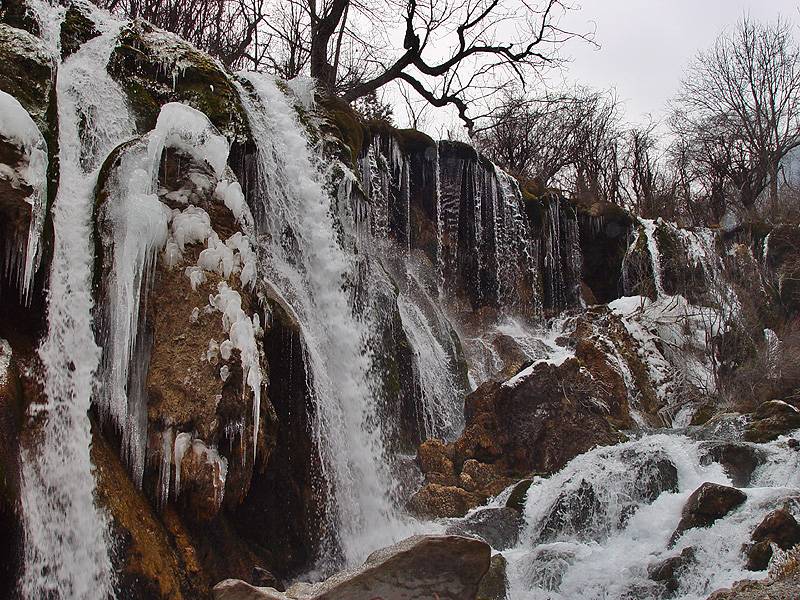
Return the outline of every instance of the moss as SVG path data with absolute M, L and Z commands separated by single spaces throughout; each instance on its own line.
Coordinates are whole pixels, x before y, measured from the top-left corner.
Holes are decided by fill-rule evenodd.
M 174 101 L 185 103 L 206 114 L 211 122 L 232 141 L 246 143 L 252 139 L 238 92 L 228 74 L 210 57 L 185 42 L 142 21 L 138 21 L 122 30 L 119 36 L 119 41 L 109 61 L 109 72 L 125 91 L 141 133 L 152 128 L 163 104 Z
M 602 217 L 608 220 L 617 222 L 624 226 L 631 226 L 634 222 L 633 216 L 623 207 L 610 202 L 599 201 L 587 206 L 583 203 L 573 202 L 578 213 L 591 217 Z
M 355 164 L 363 148 L 365 136 L 365 128 L 356 112 L 343 100 L 327 95 L 319 95 L 317 99 L 323 120 L 322 129 L 340 139 L 346 145 L 350 152 L 350 160 L 346 161 Z
M 695 426 L 703 425 L 716 415 L 717 412 L 715 404 L 708 402 L 710 403 L 705 403 L 698 407 L 692 416 L 690 425 Z
M 62 59 L 67 57 L 75 52 L 86 42 L 100 35 L 91 19 L 81 11 L 82 10 L 71 3 L 61 24 L 60 37 Z

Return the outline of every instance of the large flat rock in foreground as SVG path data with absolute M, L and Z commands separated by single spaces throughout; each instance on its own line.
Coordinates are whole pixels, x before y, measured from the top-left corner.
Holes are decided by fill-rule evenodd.
M 257 588 L 236 580 L 225 580 L 214 587 L 215 600 L 341 600 L 375 600 L 429 600 L 437 597 L 441 600 L 470 600 L 476 597 L 480 581 L 489 569 L 491 549 L 487 544 L 479 540 L 458 536 L 426 535 L 411 537 L 396 544 L 373 553 L 361 567 L 341 572 L 318 584 L 297 584 L 283 594 L 269 588 Z

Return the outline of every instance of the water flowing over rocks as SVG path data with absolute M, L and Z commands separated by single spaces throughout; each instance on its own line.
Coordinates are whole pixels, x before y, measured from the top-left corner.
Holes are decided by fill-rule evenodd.
M 141 20 L 122 22 L 84 1 L 8 0 L 0 8 L 0 510 L 0 596 L 12 598 L 408 598 L 501 599 L 702 598 L 745 577 L 764 577 L 799 540 L 797 432 L 800 422 L 791 328 L 798 314 L 798 227 L 749 224 L 725 232 L 638 218 L 618 206 L 527 188 L 468 145 L 362 119 L 341 101 L 321 95 L 306 78 L 283 82 L 255 73 L 233 73 L 186 42 Z M 739 382 L 738 397 L 723 396 L 720 383 Z

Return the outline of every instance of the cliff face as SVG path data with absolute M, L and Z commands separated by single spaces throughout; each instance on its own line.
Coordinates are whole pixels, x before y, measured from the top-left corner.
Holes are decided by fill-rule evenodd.
M 36 477 L 20 478 L 22 461 L 43 478 L 47 466 L 67 461 L 58 444 L 85 442 L 86 476 L 113 539 L 109 587 L 121 598 L 203 598 L 224 577 L 251 579 L 256 566 L 283 578 L 314 566 L 329 571 L 382 544 L 376 523 L 405 532 L 407 501 L 424 513 L 446 497 L 472 507 L 530 472 L 553 472 L 596 444 L 614 444 L 629 430 L 687 424 L 723 411 L 716 405 L 718 376 L 750 362 L 768 331 L 797 317 L 798 230 L 687 231 L 665 222 L 642 221 L 615 206 L 577 205 L 553 191 L 535 198 L 471 147 L 376 123 L 366 123 L 331 99 L 315 98 L 308 82 L 276 83 L 265 77 L 225 72 L 212 58 L 144 22 L 119 23 L 80 1 L 61 7 L 14 1 L 0 9 L 0 242 L 5 262 L 0 290 L 0 530 L 4 540 L 0 595 L 65 582 L 80 589 L 63 563 L 23 527 L 24 515 L 69 505 L 71 491 L 33 490 Z M 430 438 L 441 438 L 438 471 L 426 468 L 424 488 L 405 457 Z M 53 381 L 80 377 L 80 383 L 63 395 Z M 59 339 L 59 363 L 50 347 Z M 738 349 L 721 356 L 720 344 Z

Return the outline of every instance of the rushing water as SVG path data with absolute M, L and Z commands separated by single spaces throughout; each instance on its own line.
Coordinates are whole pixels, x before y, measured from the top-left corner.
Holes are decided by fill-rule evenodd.
M 509 561 L 510 600 L 548 600 L 628 598 L 660 598 L 663 585 L 648 578 L 648 566 L 692 548 L 694 559 L 688 562 L 679 577 L 679 587 L 673 597 L 683 600 L 698 600 L 741 579 L 765 575 L 746 571 L 740 549 L 765 514 L 788 501 L 796 517 L 800 508 L 791 498 L 796 496 L 800 481 L 797 469 L 800 455 L 787 447 L 784 439 L 756 448 L 765 455 L 745 492 L 748 498 L 742 506 L 708 528 L 687 530 L 670 549 L 669 542 L 688 496 L 704 481 L 732 485 L 719 463 L 703 460 L 710 443 L 675 433 L 649 435 L 614 447 L 596 449 L 576 458 L 561 471 L 547 479 L 537 479 L 528 492 L 522 533 L 518 545 L 505 553 Z
M 52 214 L 55 236 L 48 295 L 48 333 L 39 350 L 44 369 L 45 404 L 31 408 L 43 418 L 36 445 L 23 452 L 23 478 L 22 501 L 25 518 L 25 569 L 21 589 L 25 598 L 108 598 L 114 586 L 104 517 L 94 505 L 94 480 L 89 456 L 90 430 L 88 414 L 100 353 L 93 334 L 91 284 L 93 259 L 91 219 L 97 173 L 107 153 L 134 133 L 122 94 L 104 68 L 116 39 L 118 25 L 102 19 L 98 24 L 101 33 L 60 64 L 56 83 L 59 121 L 60 177 Z M 39 9 L 44 31 L 54 31 L 64 10 L 44 5 Z

